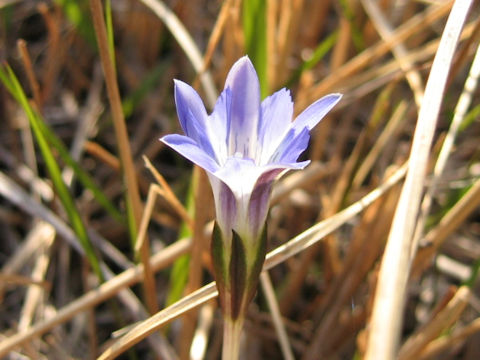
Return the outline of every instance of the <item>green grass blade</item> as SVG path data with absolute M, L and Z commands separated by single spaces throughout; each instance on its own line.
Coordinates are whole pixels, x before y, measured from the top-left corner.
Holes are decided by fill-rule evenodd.
M 462 132 L 468 128 L 475 120 L 479 118 L 480 114 L 480 104 L 478 104 L 469 111 L 465 116 L 459 128 L 459 132 Z
M 166 306 L 170 305 L 179 300 L 183 294 L 188 281 L 190 258 L 190 254 L 185 254 L 177 259 L 173 265 L 169 280 L 170 287 L 166 302 Z M 193 215 L 195 207 L 194 188 L 195 190 L 195 178 L 192 170 L 192 179 L 188 190 L 186 206 L 187 212 L 191 215 Z M 185 222 L 183 222 L 180 229 L 179 235 L 179 239 L 193 236 L 193 233 Z
M 100 264 L 79 213 L 65 183 L 64 183 L 56 160 L 52 153 L 47 140 L 42 132 L 39 124 L 41 121 L 30 105 L 22 88 L 11 68 L 7 66 L 6 69 L 0 68 L 0 79 L 7 84 L 7 88 L 14 90 L 14 96 L 19 102 L 26 113 L 44 160 L 55 190 L 66 212 L 72 227 L 79 240 L 94 271 L 102 282 L 103 280 Z
M 177 259 L 173 265 L 170 275 L 170 279 L 169 283 L 170 285 L 168 294 L 165 306 L 169 306 L 179 300 L 182 296 L 184 292 L 188 279 L 188 273 L 190 261 L 190 254 L 186 254 L 181 256 Z
M 473 184 L 468 186 L 463 189 L 462 193 L 462 197 L 465 196 L 465 198 L 470 200 L 474 204 L 472 207 L 472 213 L 474 208 L 478 206 L 478 201 L 477 201 L 479 192 L 478 182 L 478 178 L 476 178 Z M 477 258 L 470 267 L 471 270 L 470 277 L 463 282 L 463 285 L 473 288 L 478 282 L 478 276 L 480 272 L 480 258 Z M 476 195 L 470 196 L 472 193 Z
M 41 116 L 35 112 L 30 108 L 33 116 L 38 120 L 37 124 L 41 132 L 49 144 L 55 147 L 63 161 L 74 170 L 75 175 L 83 186 L 90 190 L 98 203 L 117 221 L 123 223 L 124 221 L 124 217 L 96 184 L 90 176 L 79 165 L 70 155 L 67 148 L 63 143 L 47 125 Z M 4 71 L 0 71 L 0 79 L 4 85 L 14 98 L 23 106 L 22 98 L 14 84 L 16 82 L 10 80 L 10 75 L 5 73 Z M 13 71 L 11 76 L 14 76 Z M 8 66 L 7 69 L 11 69 Z
M 353 43 L 357 51 L 360 52 L 365 48 L 365 45 L 361 29 L 357 25 L 355 21 L 355 13 L 347 0 L 340 0 L 339 3 L 342 10 L 343 14 L 351 26 L 351 34 Z
M 91 191 L 96 201 L 117 221 L 123 223 L 124 221 L 124 217 L 110 200 L 106 196 L 103 192 L 95 183 L 89 174 L 83 170 L 79 164 L 71 157 L 66 146 L 63 143 L 45 123 L 41 118 L 39 124 L 41 131 L 48 140 L 49 143 L 56 148 L 60 156 L 65 163 L 72 168 L 76 176 L 80 183 Z
M 136 90 L 126 98 L 122 102 L 122 106 L 125 117 L 129 117 L 133 112 L 135 108 L 147 94 L 149 94 L 158 83 L 158 81 L 165 72 L 168 63 L 161 63 L 146 74 L 143 78 L 140 84 Z
M 82 37 L 86 39 L 89 44 L 96 48 L 96 40 L 93 28 L 93 25 L 88 14 L 88 0 L 54 0 L 62 9 L 68 19 L 74 26 Z
M 323 59 L 326 54 L 330 51 L 337 40 L 338 36 L 338 32 L 336 31 L 331 34 L 317 46 L 313 52 L 312 56 L 307 60 L 298 68 L 296 70 L 286 84 L 286 87 L 291 87 L 294 83 L 298 81 L 303 72 L 309 70 L 315 66 L 319 62 Z

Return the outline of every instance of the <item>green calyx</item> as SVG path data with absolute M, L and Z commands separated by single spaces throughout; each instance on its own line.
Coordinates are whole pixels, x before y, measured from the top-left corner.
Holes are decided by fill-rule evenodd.
M 215 279 L 216 279 L 216 285 L 219 292 L 221 307 L 224 308 L 226 307 L 225 298 L 225 292 L 227 280 L 227 272 L 225 255 L 224 244 L 221 230 L 217 222 L 215 221 L 212 235 L 211 248 L 211 253 Z
M 255 295 L 259 277 L 262 269 L 266 253 L 267 243 L 267 232 L 265 226 L 257 241 L 245 241 L 232 229 L 231 246 L 227 247 L 221 230 L 217 223 L 215 223 L 212 239 L 211 250 L 214 272 L 219 293 L 221 306 L 224 313 L 234 320 L 242 316 Z M 246 249 L 245 244 L 255 244 L 255 249 Z
M 230 313 L 232 319 L 237 319 L 241 312 L 245 297 L 247 278 L 247 260 L 244 246 L 241 239 L 235 231 L 233 231 L 231 253 L 229 268 L 229 284 L 231 300 L 230 302 L 231 306 Z

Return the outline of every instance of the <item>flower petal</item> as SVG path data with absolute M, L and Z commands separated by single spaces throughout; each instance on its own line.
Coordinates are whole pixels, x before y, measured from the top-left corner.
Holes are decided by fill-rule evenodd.
M 217 177 L 211 173 L 207 173 L 210 181 L 215 202 L 216 220 L 222 232 L 224 240 L 229 240 L 231 237 L 237 214 L 237 202 L 235 196 L 229 187 Z M 229 243 L 227 248 L 230 248 Z
M 222 181 L 231 189 L 238 201 L 244 200 L 245 197 L 250 195 L 254 185 L 258 178 L 263 173 L 263 169 L 255 165 L 254 161 L 248 158 L 229 157 L 224 165 L 220 168 L 213 175 L 220 179 Z
M 313 129 L 320 121 L 338 102 L 342 96 L 341 94 L 330 94 L 323 97 L 312 104 L 299 115 L 295 120 L 292 125 L 296 132 L 300 132 L 303 128 L 307 128 L 309 130 Z
M 216 172 L 209 178 L 215 177 L 222 183 L 229 187 L 235 197 L 237 210 L 234 228 L 237 233 L 244 239 L 257 239 L 257 230 L 262 230 L 251 226 L 249 219 L 249 210 L 251 197 L 259 180 L 265 173 L 269 173 L 277 168 L 279 169 L 278 173 L 282 172 L 284 168 L 280 165 L 260 167 L 256 165 L 253 160 L 244 158 L 229 157 L 225 165 Z M 251 205 L 257 208 L 259 214 L 264 207 L 258 203 Z M 218 186 L 211 181 L 214 192 L 219 191 Z M 259 192 L 255 196 L 264 200 Z M 265 182 L 261 182 L 258 186 L 263 186 Z
M 258 136 L 259 145 L 258 146 L 260 153 L 259 160 L 259 164 L 263 165 L 266 164 L 284 137 L 291 125 L 293 113 L 293 103 L 288 89 L 282 89 L 263 100 L 261 107 L 261 116 L 259 125 Z
M 263 173 L 257 180 L 250 198 L 248 206 L 248 221 L 250 225 L 250 231 L 253 233 L 260 233 L 264 226 L 268 211 L 272 186 L 275 179 L 283 170 L 282 168 L 275 168 Z
M 216 103 L 213 111 L 210 116 L 207 128 L 210 135 L 209 136 L 214 143 L 215 151 L 220 165 L 225 163 L 228 156 L 228 150 L 227 148 L 230 124 L 231 96 L 231 90 L 227 87 L 221 94 Z
M 293 168 L 299 168 L 296 166 L 292 167 L 291 165 L 295 163 L 300 155 L 304 152 L 307 147 L 310 137 L 309 130 L 306 126 L 297 133 L 297 130 L 293 128 L 289 131 L 271 158 L 270 157 L 269 163 L 284 164 L 292 164 L 287 167 Z
M 192 137 L 190 123 L 189 125 L 190 117 L 190 113 L 200 125 L 199 127 L 203 128 L 206 122 L 207 114 L 203 103 L 197 92 L 189 85 L 179 80 L 174 80 L 174 94 L 177 112 L 182 128 L 187 136 Z
M 238 152 L 246 157 L 253 158 L 255 154 L 255 148 L 257 144 L 257 129 L 260 113 L 260 92 L 259 81 L 253 65 L 247 56 L 245 56 L 236 62 L 232 67 L 226 79 L 225 88 L 231 88 L 232 97 L 230 115 L 229 144 L 229 156 Z
M 213 142 L 207 129 L 208 123 L 208 116 L 203 103 L 197 92 L 190 85 L 178 80 L 174 80 L 175 86 L 175 99 L 178 117 L 183 130 L 186 135 L 196 141 L 199 146 L 212 157 L 216 157 L 215 152 L 212 146 L 215 142 Z
M 202 168 L 211 173 L 213 173 L 217 171 L 219 167 L 214 158 L 213 158 L 207 153 L 192 139 L 186 136 L 181 135 L 177 134 L 163 136 L 160 140 L 164 143 L 172 148 L 183 156 Z

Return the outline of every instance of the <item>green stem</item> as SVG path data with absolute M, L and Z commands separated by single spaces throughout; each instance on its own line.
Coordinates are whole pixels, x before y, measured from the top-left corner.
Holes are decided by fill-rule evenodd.
M 226 316 L 224 318 L 224 335 L 223 339 L 222 360 L 238 360 L 239 356 L 241 335 L 243 326 L 243 322 L 244 318 L 240 317 L 234 320 Z

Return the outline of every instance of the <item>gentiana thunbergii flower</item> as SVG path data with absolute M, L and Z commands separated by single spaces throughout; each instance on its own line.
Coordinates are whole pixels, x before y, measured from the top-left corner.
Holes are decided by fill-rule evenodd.
M 293 105 L 289 91 L 284 88 L 261 101 L 259 81 L 255 69 L 246 55 L 235 63 L 228 74 L 224 89 L 217 101 L 212 113 L 208 114 L 200 97 L 194 89 L 182 81 L 175 80 L 175 99 L 179 120 L 185 135 L 174 134 L 165 136 L 160 140 L 197 165 L 206 170 L 213 190 L 216 212 L 216 222 L 212 243 L 212 255 L 216 280 L 225 319 L 234 323 L 241 319 L 254 294 L 266 252 L 266 220 L 273 181 L 282 173 L 290 169 L 303 169 L 310 161 L 297 162 L 298 158 L 307 147 L 312 129 L 335 105 L 341 98 L 341 94 L 330 94 L 316 101 L 292 121 Z

